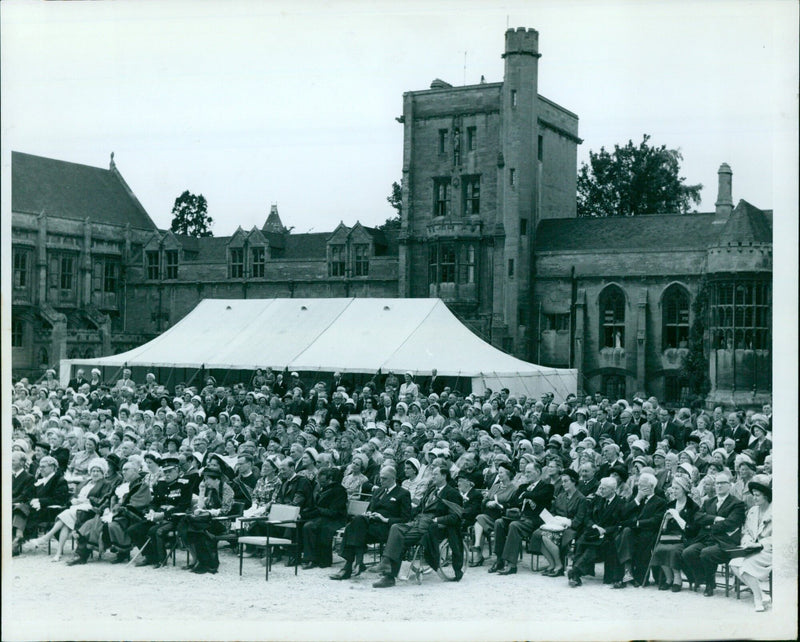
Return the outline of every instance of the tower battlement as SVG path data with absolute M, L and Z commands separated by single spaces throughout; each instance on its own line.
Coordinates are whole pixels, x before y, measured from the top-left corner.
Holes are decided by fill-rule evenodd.
M 538 49 L 538 41 L 539 33 L 534 28 L 527 29 L 523 27 L 515 29 L 508 29 L 505 34 L 505 51 L 503 57 L 513 54 L 531 55 L 537 57 L 541 56 Z

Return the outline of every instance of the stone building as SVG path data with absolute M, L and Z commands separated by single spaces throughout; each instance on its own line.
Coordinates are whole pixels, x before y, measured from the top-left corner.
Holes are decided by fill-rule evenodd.
M 543 365 L 579 369 L 579 391 L 617 398 L 641 392 L 672 403 L 686 402 L 690 394 L 682 372 L 698 302 L 704 304 L 704 349 L 709 360 L 710 404 L 753 406 L 768 400 L 771 392 L 772 264 L 772 212 L 732 198 L 732 169 L 722 164 L 715 212 L 681 215 L 667 213 L 623 218 L 576 218 L 578 116 L 538 94 L 538 32 L 513 28 L 505 33 L 503 82 L 454 87 L 436 79 L 427 90 L 406 92 L 403 97 L 402 219 L 400 229 L 389 231 L 341 223 L 329 233 L 290 234 L 273 204 L 262 227 L 237 231 L 230 237 L 190 238 L 156 228 L 112 163 L 108 170 L 21 154 L 12 154 L 13 374 L 37 376 L 64 357 L 86 357 L 122 351 L 150 339 L 180 320 L 203 298 L 328 297 L 439 297 L 480 336 L 517 357 Z
M 177 322 L 205 298 L 344 297 L 397 297 L 397 233 L 364 226 L 358 222 L 350 228 L 341 222 L 331 233 L 290 234 L 281 221 L 277 207 L 273 205 L 262 227 L 246 231 L 240 228 L 231 236 L 195 238 L 177 235 L 169 231 L 157 231 L 150 236 L 141 253 L 128 267 L 127 301 L 131 322 L 144 333 L 158 334 Z
M 538 341 L 530 358 L 541 365 L 570 365 L 579 369 L 582 389 L 615 398 L 642 392 L 670 402 L 685 402 L 690 394 L 681 368 L 688 353 L 690 328 L 695 319 L 693 303 L 699 295 L 705 300 L 705 348 L 709 357 L 710 403 L 758 406 L 768 401 L 771 389 L 772 267 L 772 211 L 761 210 L 742 200 L 733 208 L 731 168 L 721 164 L 716 212 L 679 215 L 658 215 L 606 218 L 580 218 L 542 221 L 536 230 L 533 303 L 533 323 Z
M 404 93 L 402 123 L 404 127 L 402 199 L 403 215 L 400 239 L 400 297 L 441 297 L 458 316 L 488 341 L 517 356 L 528 358 L 532 348 L 532 274 L 535 231 L 540 221 L 576 217 L 576 180 L 578 116 L 538 94 L 538 32 L 522 28 L 505 32 L 504 77 L 501 82 L 455 87 L 436 79 L 427 90 Z
M 397 297 L 397 232 L 341 223 L 331 233 L 289 234 L 273 204 L 263 226 L 246 231 L 240 228 L 230 237 L 191 238 L 158 229 L 128 187 L 113 162 L 104 169 L 14 152 L 12 156 L 12 368 L 15 376 L 39 378 L 47 367 L 57 368 L 61 358 L 86 358 L 121 352 L 148 341 L 185 316 L 202 298 L 343 297 Z
M 55 160 L 18 152 L 12 152 L 12 250 L 11 254 L 12 290 L 11 343 L 14 376 L 40 377 L 45 367 L 56 367 L 61 358 L 100 356 L 137 345 L 150 338 L 127 324 L 127 301 L 125 296 L 126 268 L 157 228 L 117 170 L 112 155 L 109 169 L 104 169 Z

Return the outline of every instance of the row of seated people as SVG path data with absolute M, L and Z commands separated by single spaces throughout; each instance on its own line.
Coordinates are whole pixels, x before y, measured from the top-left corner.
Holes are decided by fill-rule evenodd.
M 579 476 L 569 468 L 561 472 L 560 491 L 554 494 L 554 488 L 535 462 L 525 467 L 526 480 L 507 494 L 492 494 L 482 502 L 482 509 L 490 511 L 476 515 L 474 529 L 476 541 L 470 566 L 480 566 L 484 563 L 482 538 L 488 533 L 493 534 L 495 559 L 488 572 L 503 575 L 515 574 L 524 542 L 530 542 L 531 550 L 541 553 L 548 564 L 542 575 L 553 577 L 564 576 L 567 553 L 574 544 L 574 560 L 568 575 L 569 586 L 577 588 L 582 585 L 582 576 L 594 575 L 596 561 L 604 562 L 603 582 L 617 589 L 646 584 L 651 568 L 659 590 L 681 591 L 683 574 L 696 590 L 705 585 L 704 596 L 714 595 L 717 566 L 728 563 L 740 580 L 753 592 L 756 611 L 764 611 L 764 597 L 760 585 L 771 573 L 772 495 L 769 475 L 756 475 L 747 484 L 754 501 L 747 512 L 744 503 L 731 494 L 731 476 L 726 472 L 715 474 L 716 495 L 699 504 L 690 497 L 692 485 L 688 474 L 676 474 L 664 497 L 655 493 L 659 481 L 651 472 L 643 472 L 638 476 L 634 495 L 627 500 L 618 494 L 619 476 L 613 475 L 602 478 L 594 494 L 587 498 L 578 490 Z M 469 481 L 464 481 L 462 488 L 465 498 L 471 491 Z
M 745 505 L 730 494 L 730 477 L 726 471 L 715 476 L 716 495 L 699 506 L 689 497 L 689 475 L 676 474 L 669 489 L 671 505 L 655 492 L 658 480 L 648 472 L 639 473 L 634 496 L 627 500 L 617 494 L 618 477 L 603 477 L 593 498 L 587 499 L 578 489 L 578 475 L 570 468 L 560 474 L 556 494 L 552 477 L 543 480 L 538 462 L 526 464 L 523 481 L 510 494 L 476 491 L 473 476 L 459 475 L 457 491 L 450 482 L 450 465 L 443 462 L 431 467 L 431 482 L 413 513 L 409 493 L 397 485 L 394 467 L 381 469 L 381 486 L 365 516 L 354 519 L 344 532 L 345 569 L 336 579 L 343 579 L 363 567 L 363 547 L 369 539 L 387 542 L 378 586 L 392 586 L 405 548 L 420 541 L 431 568 L 438 568 L 438 540 L 460 522 L 473 523 L 480 542 L 481 533 L 493 532 L 496 560 L 490 569 L 505 575 L 515 573 L 522 543 L 531 537 L 549 563 L 548 575 L 563 576 L 565 551 L 571 542 L 576 541 L 575 561 L 570 572 L 570 586 L 580 586 L 581 576 L 592 572 L 597 559 L 605 561 L 604 580 L 617 588 L 644 582 L 659 531 L 680 528 L 680 539 L 666 550 L 657 545 L 652 563 L 657 570 L 660 588 L 680 589 L 682 572 L 696 586 L 705 583 L 707 596 L 713 594 L 716 565 L 731 560 L 745 525 L 745 545 L 758 543 L 763 549 L 731 567 L 753 591 L 756 607 L 764 608 L 758 583 L 772 566 L 769 547 L 771 487 L 768 479 L 758 475 L 747 484 L 755 502 L 745 518 Z M 115 549 L 117 562 L 127 562 L 134 545 L 142 552 L 141 565 L 162 566 L 166 560 L 166 539 L 174 532 L 185 541 L 194 559 L 189 568 L 198 573 L 215 573 L 219 564 L 214 537 L 226 528 L 220 518 L 233 509 L 232 475 L 221 458 L 213 456 L 205 467 L 194 505 L 191 483 L 179 473 L 177 458 L 164 457 L 161 468 L 164 478 L 149 490 L 138 458 L 130 457 L 123 466 L 121 482 L 111 490 L 104 475 L 108 463 L 99 458 L 88 466 L 94 483 L 84 485 L 69 507 L 59 512 L 46 539 L 62 531 L 78 530 L 78 546 L 73 564 L 85 563 L 91 547 Z M 291 457 L 276 463 L 281 481 L 273 500 L 303 507 L 302 550 L 306 568 L 331 565 L 330 540 L 346 519 L 346 497 L 337 468 L 321 470 L 316 490 L 309 479 L 296 473 Z M 44 514 L 41 509 L 69 503 L 64 481 L 48 469 L 58 464 L 43 457 L 39 465 L 44 472 L 37 498 L 15 505 L 14 521 Z M 542 518 L 544 508 L 552 511 L 556 518 L 547 523 Z M 382 503 L 395 503 L 396 512 L 381 510 Z M 40 490 L 53 485 L 53 500 Z M 482 550 L 478 548 L 476 565 L 481 564 Z

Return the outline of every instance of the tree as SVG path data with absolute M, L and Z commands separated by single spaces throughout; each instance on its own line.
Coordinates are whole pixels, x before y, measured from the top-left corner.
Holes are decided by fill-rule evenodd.
M 207 213 L 207 202 L 203 194 L 195 195 L 186 190 L 175 201 L 172 211 L 173 217 L 170 228 L 174 233 L 197 237 L 204 237 L 213 236 L 211 229 L 214 220 Z
M 685 185 L 685 177 L 679 176 L 682 156 L 678 149 L 668 149 L 665 145 L 654 147 L 648 144 L 650 136 L 645 134 L 641 143 L 636 147 L 630 140 L 623 148 L 616 144 L 612 153 L 601 147 L 599 154 L 591 151 L 589 164 L 583 163 L 578 174 L 577 185 L 578 196 L 577 203 L 578 217 L 627 216 L 660 213 L 688 213 L 692 204 L 699 204 L 702 185 Z
M 402 199 L 402 192 L 400 184 L 393 181 L 390 194 L 386 199 L 389 204 L 397 211 L 397 215 L 386 219 L 386 221 L 381 225 L 377 229 L 386 230 L 399 229 L 401 225 Z

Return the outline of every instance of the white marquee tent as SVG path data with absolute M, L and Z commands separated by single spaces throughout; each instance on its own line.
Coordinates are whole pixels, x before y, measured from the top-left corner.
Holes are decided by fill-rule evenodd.
M 246 370 L 269 367 L 309 372 L 375 373 L 380 368 L 383 373 L 412 371 L 415 375 L 428 376 L 435 367 L 440 376 L 471 378 L 473 392 L 480 393 L 487 387 L 497 390 L 505 386 L 516 394 L 538 395 L 552 390 L 558 398 L 577 391 L 577 370 L 541 367 L 512 357 L 483 341 L 460 322 L 440 299 L 386 299 L 364 298 L 294 299 L 204 299 L 180 322 L 150 342 L 121 354 L 93 359 L 61 360 L 60 379 L 66 384 L 74 365 L 98 367 L 192 368 Z

